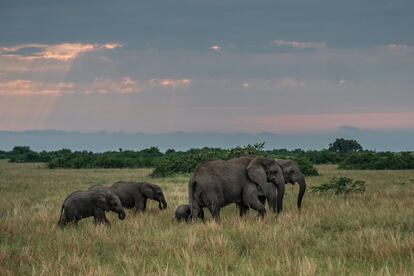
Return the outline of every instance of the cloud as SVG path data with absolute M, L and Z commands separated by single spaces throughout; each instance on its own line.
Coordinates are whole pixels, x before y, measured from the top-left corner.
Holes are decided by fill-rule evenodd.
M 74 83 L 70 82 L 56 82 L 52 83 L 22 79 L 0 82 L 0 95 L 19 96 L 58 96 L 72 94 L 126 94 L 132 94 L 144 92 L 147 88 L 155 87 L 164 89 L 187 88 L 191 84 L 192 80 L 188 79 L 154 79 L 138 81 L 127 76 L 119 79 L 101 78 L 96 78 L 89 82 Z
M 0 82 L 0 95 L 26 96 L 32 96 L 36 95 L 45 96 L 59 96 L 65 93 L 70 94 L 74 92 L 75 85 L 72 83 L 66 83 L 62 82 L 56 83 L 45 83 L 36 81 L 17 79 L 19 80 L 15 80 L 6 82 Z
M 149 82 L 150 86 L 166 88 L 186 88 L 190 86 L 192 82 L 192 80 L 188 79 L 150 79 Z
M 115 80 L 98 78 L 89 83 L 79 83 L 63 82 L 47 83 L 43 82 L 20 79 L 4 82 L 0 82 L 0 95 L 17 96 L 58 96 L 74 94 L 110 94 L 108 93 L 125 94 L 139 93 L 143 90 L 139 87 L 138 82 L 128 77 L 124 77 L 118 80 Z
M 81 54 L 86 52 L 95 51 L 103 49 L 111 50 L 117 48 L 122 47 L 122 45 L 117 43 L 98 44 L 80 43 L 63 43 L 59 44 L 26 44 L 18 45 L 11 47 L 4 47 L 0 48 L 0 55 L 8 57 L 16 57 L 23 60 L 33 60 L 44 59 L 46 60 L 51 59 L 61 61 L 68 61 L 76 58 Z
M 285 77 L 287 78 L 263 79 L 259 79 L 247 81 L 242 84 L 243 88 L 247 89 L 270 90 L 277 90 L 281 89 L 294 90 L 319 89 L 328 88 L 332 88 L 341 85 L 349 84 L 351 83 L 342 79 L 338 81 L 331 80 L 315 79 L 305 79 L 294 77 Z
M 273 43 L 274 44 L 277 46 L 284 46 L 296 48 L 301 49 L 323 49 L 327 48 L 327 44 L 324 42 L 306 42 L 294 41 L 278 40 L 274 40 Z
M 209 48 L 212 50 L 215 51 L 219 51 L 223 48 L 219 45 L 213 45 Z
M 409 48 L 409 46 L 404 44 L 389 44 L 388 47 L 394 49 L 405 49 Z
M 124 77 L 119 80 L 114 80 L 116 81 L 110 79 L 100 78 L 95 79 L 92 83 L 78 84 L 80 92 L 87 94 L 96 94 L 94 93 L 102 94 L 115 93 L 122 94 L 126 94 L 139 93 L 143 91 L 141 87 L 138 86 L 138 81 L 134 80 L 129 77 Z

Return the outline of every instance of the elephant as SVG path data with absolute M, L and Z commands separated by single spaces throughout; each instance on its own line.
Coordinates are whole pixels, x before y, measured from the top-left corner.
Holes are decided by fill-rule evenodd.
M 299 191 L 297 199 L 297 206 L 299 210 L 300 210 L 304 194 L 306 190 L 306 181 L 304 176 L 294 162 L 294 161 L 287 159 L 278 159 L 277 162 L 282 169 L 285 181 L 285 185 L 289 183 L 293 185 L 298 182 L 299 186 Z M 265 206 L 266 198 L 265 193 L 258 186 L 258 198 L 261 203 Z M 239 205 L 240 211 L 240 216 L 243 216 L 247 211 L 246 209 Z
M 302 202 L 304 194 L 306 190 L 306 182 L 305 177 L 301 172 L 300 170 L 294 162 L 294 161 L 287 159 L 279 159 L 277 160 L 276 160 L 281 167 L 282 169 L 286 185 L 287 184 L 289 183 L 293 185 L 296 183 L 300 184 L 299 185 L 299 190 L 297 198 L 297 209 L 301 209 Z
M 258 199 L 258 187 L 260 187 L 264 193 L 274 212 L 281 212 L 283 208 L 283 200 L 285 188 L 285 182 L 282 170 L 280 166 L 274 159 L 263 157 L 245 156 L 247 157 L 236 158 L 225 161 L 219 160 L 207 161 L 199 164 L 191 176 L 188 185 L 189 199 L 189 203 L 191 210 L 191 219 L 195 218 L 196 216 L 204 221 L 204 207 L 208 208 L 215 221 L 220 221 L 220 209 L 225 206 L 234 203 L 240 206 L 242 210 L 246 210 L 250 207 L 257 211 L 262 218 L 266 212 L 265 206 Z
M 181 204 L 176 208 L 175 215 L 173 219 L 173 221 L 182 222 L 182 221 L 189 222 L 191 214 L 191 210 L 190 205 L 186 204 Z
M 77 225 L 79 220 L 93 216 L 95 220 L 95 224 L 99 224 L 102 223 L 106 225 L 110 225 L 110 223 L 106 217 L 104 212 L 111 211 L 117 213 L 120 220 L 125 219 L 126 215 L 119 198 L 115 195 L 113 193 L 100 190 L 91 190 L 87 191 L 77 191 L 70 194 L 64 201 L 61 208 L 61 212 L 58 224 L 62 227 L 70 223 Z
M 111 192 L 111 189 L 108 187 L 104 186 L 100 184 L 96 184 L 88 188 L 88 191 L 92 190 L 96 190 L 108 192 Z
M 135 212 L 144 212 L 146 208 L 147 199 L 155 200 L 159 202 L 159 209 L 163 210 L 167 208 L 167 203 L 161 188 L 157 185 L 144 182 L 128 182 L 120 181 L 113 184 L 109 189 L 119 197 L 123 207 L 128 209 L 135 208 Z

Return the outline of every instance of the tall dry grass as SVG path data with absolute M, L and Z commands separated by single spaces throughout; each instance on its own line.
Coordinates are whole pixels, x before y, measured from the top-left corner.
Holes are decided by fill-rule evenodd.
M 367 181 L 367 192 L 346 197 L 306 194 L 302 212 L 295 209 L 296 186 L 289 186 L 287 190 L 284 213 L 277 218 L 270 213 L 261 221 L 253 211 L 241 220 L 234 205 L 223 209 L 221 225 L 210 220 L 206 223 L 178 224 L 171 222 L 175 206 L 187 201 L 187 176 L 158 179 L 149 178 L 149 169 L 49 170 L 40 164 L 10 164 L 0 160 L 0 275 L 34 274 L 39 275 L 140 275 L 204 275 L 208 274 L 229 275 L 413 275 L 414 268 L 414 171 L 338 171 L 335 166 L 319 166 L 321 176 L 308 178 L 309 186 L 317 185 L 335 176 L 344 176 Z M 99 183 L 108 185 L 118 180 L 148 181 L 159 184 L 164 190 L 169 206 L 166 211 L 159 211 L 156 203 L 150 202 L 148 213 L 136 215 L 129 210 L 126 220 L 120 222 L 115 215 L 108 215 L 113 227 L 94 226 L 92 219 L 83 220 L 77 228 L 73 227 L 62 230 L 56 226 L 62 201 L 72 191 L 85 189 L 91 185 Z

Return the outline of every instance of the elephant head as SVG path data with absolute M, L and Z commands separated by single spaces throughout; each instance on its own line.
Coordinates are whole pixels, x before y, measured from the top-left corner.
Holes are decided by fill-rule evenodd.
M 161 189 L 158 185 L 146 183 L 148 185 L 143 185 L 141 189 L 141 191 L 147 198 L 158 201 L 159 205 L 159 209 L 161 209 L 162 210 L 167 208 L 167 203 L 165 199 L 164 195 Z
M 107 192 L 107 200 L 109 207 L 110 210 L 117 213 L 120 220 L 121 220 L 125 219 L 126 215 L 126 214 L 120 200 L 118 196 L 111 192 Z
M 285 189 L 285 181 L 282 170 L 279 164 L 274 159 L 263 157 L 254 157 L 247 167 L 247 173 L 250 180 L 260 186 L 266 197 L 273 211 L 276 211 L 276 207 L 278 213 L 282 211 L 283 207 L 283 200 Z
M 290 183 L 293 185 L 296 183 L 300 184 L 299 185 L 299 191 L 297 199 L 297 206 L 300 210 L 301 206 L 303 197 L 306 190 L 306 183 L 304 175 L 301 173 L 299 169 L 292 160 L 277 160 L 277 161 L 280 165 L 282 168 L 284 176 L 285 182 L 286 183 Z
M 93 194 L 94 201 L 96 206 L 106 211 L 112 211 L 118 214 L 119 219 L 121 220 L 125 219 L 126 215 L 126 214 L 120 200 L 118 196 L 113 193 L 109 191 L 95 190 L 90 190 Z

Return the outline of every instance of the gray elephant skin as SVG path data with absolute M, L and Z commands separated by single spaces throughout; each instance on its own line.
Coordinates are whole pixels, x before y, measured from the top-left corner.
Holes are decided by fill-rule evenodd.
M 290 184 L 295 185 L 295 183 L 299 183 L 299 191 L 297 199 L 297 205 L 298 209 L 300 209 L 302 204 L 304 194 L 306 190 L 306 182 L 305 177 L 301 172 L 299 169 L 292 160 L 285 160 L 279 159 L 277 161 L 281 167 L 283 171 L 285 182 L 286 184 Z M 259 189 L 258 194 L 259 192 L 259 201 L 263 204 L 265 204 L 266 200 L 266 198 L 263 192 Z M 242 215 L 242 210 L 241 213 Z
M 144 212 L 146 209 L 147 199 L 158 201 L 159 205 L 159 209 L 163 210 L 167 208 L 167 203 L 164 195 L 160 187 L 157 185 L 145 182 L 128 182 L 120 181 L 113 184 L 109 189 L 118 196 L 121 202 L 123 207 L 129 209 L 134 208 L 138 212 Z
M 306 182 L 305 177 L 294 162 L 294 161 L 287 159 L 277 159 L 279 160 L 275 160 L 278 162 L 282 169 L 286 185 L 287 184 L 289 183 L 293 185 L 296 183 L 300 184 L 299 185 L 299 190 L 297 198 L 297 208 L 301 208 L 303 197 L 306 190 Z
M 123 220 L 126 216 L 126 214 L 119 198 L 115 195 L 109 192 L 98 190 L 91 190 L 89 191 L 77 191 L 70 194 L 64 201 L 62 205 L 61 212 L 58 224 L 62 227 L 68 224 L 77 224 L 81 219 L 93 216 L 96 224 L 102 223 L 110 226 L 110 223 L 106 217 L 104 212 L 111 211 L 118 214 L 119 219 Z
M 263 217 L 266 212 L 264 205 L 258 200 L 258 186 L 260 187 L 274 212 L 281 212 L 283 208 L 283 200 L 285 188 L 285 181 L 281 167 L 274 159 L 263 157 L 256 157 L 251 156 L 226 160 L 214 160 L 201 163 L 195 170 L 191 176 L 189 182 L 189 202 L 192 218 L 198 217 L 204 221 L 204 215 L 203 208 L 208 208 L 214 219 L 219 222 L 221 208 L 234 202 L 244 210 L 251 208 L 255 210 Z
M 191 213 L 191 209 L 189 204 L 181 204 L 176 208 L 175 215 L 173 219 L 173 221 L 182 222 L 188 222 L 190 221 Z

